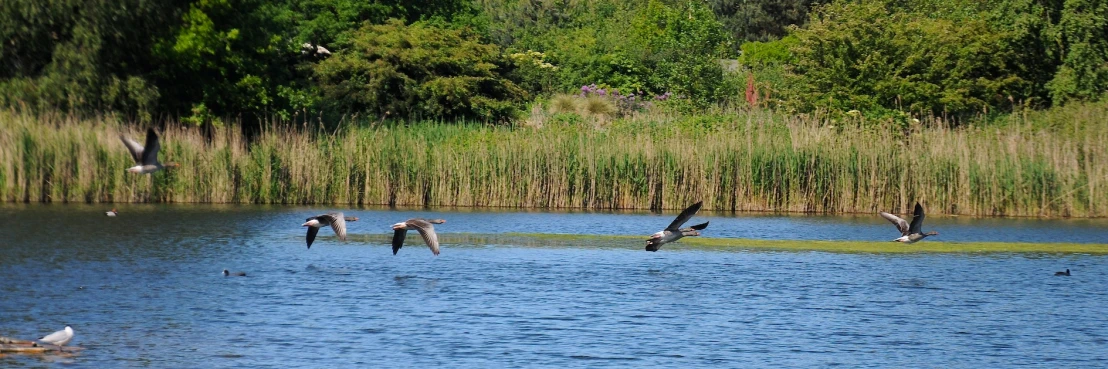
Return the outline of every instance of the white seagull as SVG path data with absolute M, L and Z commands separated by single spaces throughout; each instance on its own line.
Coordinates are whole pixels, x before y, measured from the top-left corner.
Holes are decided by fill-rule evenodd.
M 48 344 L 59 346 L 63 346 L 69 342 L 74 336 L 74 332 L 72 328 L 67 325 L 64 329 L 50 334 L 43 337 L 38 340 Z

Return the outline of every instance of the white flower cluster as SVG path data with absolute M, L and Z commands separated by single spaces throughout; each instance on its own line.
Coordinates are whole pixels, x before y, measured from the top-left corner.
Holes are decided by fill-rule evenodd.
M 528 51 L 519 53 L 513 53 L 508 56 L 517 64 L 530 63 L 542 69 L 556 70 L 559 68 L 550 63 L 544 61 L 545 53 L 529 50 Z

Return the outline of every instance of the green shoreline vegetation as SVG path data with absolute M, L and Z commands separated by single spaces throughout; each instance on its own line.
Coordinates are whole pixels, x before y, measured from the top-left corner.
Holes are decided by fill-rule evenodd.
M 1108 1 L 812 0 L 606 0 L 584 1 L 452 0 L 417 2 L 386 0 L 220 0 L 75 2 L 5 0 L 0 10 L 0 202 L 136 202 L 387 205 L 392 206 L 623 209 L 679 209 L 702 199 L 705 210 L 819 213 L 905 213 L 919 200 L 929 213 L 979 216 L 1108 217 L 1108 14 Z M 162 160 L 185 165 L 150 175 L 127 175 L 130 159 L 117 135 L 140 139 L 149 125 L 162 132 Z
M 663 250 L 667 249 L 785 251 L 812 251 L 842 253 L 902 254 L 911 253 L 1036 253 L 1108 255 L 1108 244 L 1003 242 L 954 242 L 934 241 L 920 242 L 909 245 L 888 241 L 834 241 L 812 240 L 774 240 L 701 237 L 685 237 L 676 243 L 666 245 Z M 483 246 L 503 244 L 527 247 L 570 247 L 586 245 L 641 249 L 644 245 L 646 236 L 514 233 L 497 234 L 439 233 L 440 242 L 449 244 Z M 390 244 L 391 236 L 385 234 L 377 235 L 353 234 L 348 237 L 352 245 L 370 243 Z
M 1097 217 L 1108 215 L 1108 191 L 1102 189 L 1108 176 L 1108 128 L 1093 122 L 1108 115 L 1107 104 L 1074 105 L 1067 109 L 1013 115 L 1005 122 L 949 128 L 926 122 L 904 131 L 883 129 L 847 120 L 782 115 L 765 111 L 737 111 L 688 115 L 647 114 L 606 122 L 602 129 L 576 115 L 533 113 L 530 121 L 541 121 L 542 128 L 424 122 L 367 126 L 349 125 L 332 133 L 288 127 L 264 130 L 251 144 L 234 126 L 202 128 L 174 125 L 162 133 L 162 159 L 186 164 L 180 168 L 142 176 L 123 172 L 132 162 L 117 135 L 142 138 L 141 129 L 108 117 L 93 119 L 0 112 L 0 200 L 12 202 L 133 202 L 343 204 L 443 207 L 447 206 L 616 209 L 678 209 L 702 199 L 705 210 L 831 213 L 904 212 L 918 200 L 926 204 L 929 213 L 982 216 Z

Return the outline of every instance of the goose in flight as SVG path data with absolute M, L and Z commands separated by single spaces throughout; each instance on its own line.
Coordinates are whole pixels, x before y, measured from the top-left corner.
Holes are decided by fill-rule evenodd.
M 67 325 L 64 329 L 50 334 L 43 337 L 38 340 L 48 344 L 59 346 L 63 346 L 69 342 L 74 336 L 74 332 L 72 328 Z
M 306 239 L 309 250 L 318 232 L 321 227 L 330 226 L 342 242 L 346 240 L 346 221 L 357 221 L 358 217 L 346 217 L 340 212 L 331 212 L 333 213 L 324 214 L 306 218 L 306 222 L 301 225 L 308 227 Z
M 413 218 L 406 221 L 394 224 L 392 227 L 394 234 L 392 242 L 392 249 L 395 256 L 400 248 L 402 248 L 408 230 L 417 230 L 434 255 L 439 255 L 440 251 L 439 243 L 437 237 L 433 224 L 444 224 L 446 221 L 442 219 L 433 219 Z
M 698 212 L 702 205 L 702 202 L 698 202 L 683 210 L 668 227 L 651 235 L 646 244 L 646 250 L 654 252 L 658 250 L 663 244 L 676 241 L 686 236 L 700 236 L 699 230 L 703 230 L 708 226 L 709 222 L 707 222 L 686 228 L 679 228 L 685 223 L 694 215 Z
M 179 167 L 178 163 L 169 163 L 163 164 L 159 163 L 157 158 L 160 147 L 159 140 L 157 135 L 153 128 L 148 128 L 145 146 L 140 145 L 139 143 L 126 137 L 121 134 L 120 138 L 131 154 L 136 164 L 135 166 L 126 169 L 128 172 L 141 174 L 152 173 L 167 167 Z
M 913 243 L 921 240 L 929 236 L 939 235 L 933 231 L 925 233 L 921 230 L 924 217 L 924 211 L 922 206 L 918 202 L 915 206 L 913 218 L 910 224 L 903 219 L 895 215 L 885 212 L 879 212 L 880 215 L 895 225 L 902 235 L 902 236 L 892 241 L 906 243 Z

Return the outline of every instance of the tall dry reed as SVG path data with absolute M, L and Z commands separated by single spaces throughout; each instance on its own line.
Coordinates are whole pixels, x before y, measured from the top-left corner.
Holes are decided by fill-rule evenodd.
M 146 176 L 123 172 L 132 162 L 117 135 L 121 133 L 141 141 L 143 130 L 109 118 L 81 120 L 58 115 L 32 116 L 0 111 L 0 199 L 6 201 L 85 202 L 182 202 L 324 204 L 384 204 L 400 206 L 451 206 L 614 209 L 621 208 L 679 209 L 702 199 L 706 209 L 736 211 L 840 212 L 906 211 L 919 200 L 934 214 L 1097 217 L 1108 215 L 1108 148 L 1108 128 L 1095 124 L 1058 128 L 1037 128 L 1034 117 L 1013 116 L 1011 123 L 980 128 L 916 128 L 904 130 L 877 129 L 863 125 L 756 112 L 669 117 L 659 116 L 621 120 L 602 130 L 548 122 L 541 130 L 431 123 L 344 129 L 334 133 L 310 132 L 297 128 L 271 128 L 248 145 L 235 128 L 214 129 L 207 135 L 197 129 L 174 128 L 162 133 L 162 160 L 181 162 L 183 166 Z M 1081 119 L 1103 119 L 1095 114 Z

